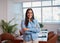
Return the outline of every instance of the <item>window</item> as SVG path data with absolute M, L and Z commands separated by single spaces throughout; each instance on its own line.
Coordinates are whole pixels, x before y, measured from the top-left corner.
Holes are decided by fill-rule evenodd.
M 43 11 L 42 16 L 43 14 L 42 18 L 43 16 L 43 22 L 52 22 L 52 8 L 50 7 L 46 8 L 48 7 L 42 9 Z
M 32 7 L 41 6 L 41 2 L 32 2 Z
M 60 7 L 53 7 L 53 20 L 56 22 L 60 22 Z
M 40 22 L 41 22 L 41 8 L 31 8 L 33 9 L 35 18 Z M 38 13 L 37 14 L 37 12 L 38 12 Z
M 24 2 L 23 5 L 23 7 L 31 7 L 31 2 Z
M 51 6 L 51 1 L 42 1 L 42 6 Z
M 54 0 L 53 3 L 53 5 L 60 5 L 60 0 Z
M 60 0 L 50 0 L 48 1 L 43 1 L 31 2 L 23 2 L 23 14 L 25 18 L 25 13 L 27 8 L 31 7 L 33 9 L 35 17 L 39 22 L 45 22 L 43 23 L 49 22 L 47 23 L 53 22 L 51 23 L 55 22 L 58 23 L 56 22 L 60 22 L 60 3 L 59 4 Z M 59 5 L 59 6 L 55 6 L 58 5 Z M 57 4 L 57 2 L 58 2 L 58 3 Z

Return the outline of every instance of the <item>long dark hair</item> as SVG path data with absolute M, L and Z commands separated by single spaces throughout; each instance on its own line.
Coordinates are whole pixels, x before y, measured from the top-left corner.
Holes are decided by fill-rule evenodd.
M 30 8 L 29 7 L 26 11 L 25 18 L 25 26 L 27 27 L 28 26 L 29 18 L 27 16 L 29 10 L 31 10 L 32 12 L 32 16 L 31 20 L 33 23 L 34 18 L 34 14 L 33 10 Z

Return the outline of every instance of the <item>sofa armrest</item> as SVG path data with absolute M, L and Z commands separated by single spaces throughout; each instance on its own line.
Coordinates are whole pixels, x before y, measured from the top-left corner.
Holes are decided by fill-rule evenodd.
M 57 39 L 57 35 L 56 34 L 48 40 L 48 43 L 56 43 Z

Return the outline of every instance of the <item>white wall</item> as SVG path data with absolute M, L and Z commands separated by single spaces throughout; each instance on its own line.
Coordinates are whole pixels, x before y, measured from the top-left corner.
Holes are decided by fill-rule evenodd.
M 0 21 L 2 19 L 6 19 L 7 18 L 6 14 L 7 16 L 7 1 L 5 0 L 0 0 Z
M 60 28 L 60 24 L 56 23 L 46 23 L 45 25 L 44 23 L 44 28 L 42 29 L 48 29 L 48 31 L 55 31 L 53 32 L 57 33 L 57 29 L 59 29 Z
M 6 17 L 7 19 L 7 0 L 0 0 L 0 22 L 2 19 L 7 20 Z M 2 32 L 1 27 L 0 29 L 0 35 Z

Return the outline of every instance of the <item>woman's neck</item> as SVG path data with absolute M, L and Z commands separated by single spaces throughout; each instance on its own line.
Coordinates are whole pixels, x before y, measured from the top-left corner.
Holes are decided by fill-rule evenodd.
M 29 22 L 31 22 L 31 19 L 29 19 Z

